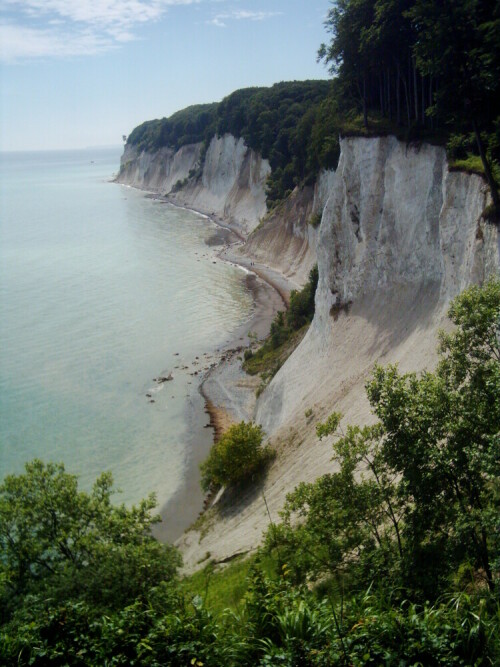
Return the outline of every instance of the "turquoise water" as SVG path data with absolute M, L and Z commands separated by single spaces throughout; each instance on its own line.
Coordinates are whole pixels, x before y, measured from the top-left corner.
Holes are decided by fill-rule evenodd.
M 82 485 L 88 488 L 100 471 L 111 470 L 124 502 L 135 502 L 153 490 L 162 505 L 174 494 L 182 482 L 193 441 L 188 406 L 199 405 L 197 376 L 190 375 L 195 358 L 220 346 L 250 314 L 251 300 L 239 270 L 215 260 L 205 241 L 213 232 L 213 224 L 198 215 L 147 198 L 145 194 L 108 181 L 118 168 L 121 148 L 78 151 L 0 154 L 0 479 L 8 472 L 20 472 L 25 462 L 35 457 L 64 462 L 67 469 L 79 475 Z M 152 379 L 172 369 L 174 381 L 158 386 Z M 188 364 L 189 370 L 173 368 Z M 152 393 L 154 404 L 144 394 Z M 207 430 L 198 437 L 209 438 Z

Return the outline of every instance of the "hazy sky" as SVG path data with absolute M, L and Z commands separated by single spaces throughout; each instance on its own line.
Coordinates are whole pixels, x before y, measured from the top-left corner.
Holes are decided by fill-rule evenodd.
M 327 77 L 325 66 L 316 63 L 316 52 L 321 42 L 328 39 L 322 22 L 331 4 L 325 0 L 1 0 L 0 12 L 0 150 L 19 150 L 80 147 L 116 144 L 138 124 L 145 120 L 166 116 L 190 104 L 217 101 L 235 89 L 255 85 L 267 85 L 284 80 Z

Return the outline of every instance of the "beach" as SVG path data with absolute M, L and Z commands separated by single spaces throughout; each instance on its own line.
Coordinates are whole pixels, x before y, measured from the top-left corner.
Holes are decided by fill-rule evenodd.
M 245 373 L 241 367 L 244 350 L 267 336 L 272 322 L 277 312 L 286 308 L 292 286 L 285 277 L 268 267 L 236 253 L 236 247 L 243 243 L 243 236 L 226 222 L 197 210 L 181 206 L 202 216 L 215 225 L 214 234 L 207 239 L 206 245 L 215 249 L 217 259 L 240 267 L 245 274 L 242 278 L 246 288 L 252 294 L 253 305 L 251 317 L 233 332 L 228 343 L 218 350 L 215 364 L 201 374 L 199 393 L 188 406 L 192 437 L 188 445 L 188 452 L 183 483 L 172 498 L 160 509 L 162 523 L 155 525 L 154 534 L 159 540 L 172 542 L 178 539 L 196 520 L 203 511 L 206 497 L 201 490 L 199 465 L 207 456 L 211 447 L 232 423 L 252 420 L 256 401 L 256 390 L 260 380 Z M 213 437 L 210 443 L 197 441 L 197 436 L 203 428 L 210 428 Z M 176 207 L 174 202 L 165 201 Z

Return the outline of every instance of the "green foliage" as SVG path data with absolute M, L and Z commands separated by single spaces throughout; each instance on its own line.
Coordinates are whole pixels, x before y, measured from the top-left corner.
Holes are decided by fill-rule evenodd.
M 180 582 L 181 589 L 189 599 L 197 596 L 202 599 L 204 604 L 212 613 L 219 614 L 227 609 L 244 612 L 244 598 L 249 586 L 250 576 L 257 565 L 269 576 L 273 576 L 277 565 L 273 559 L 260 554 L 257 556 L 241 557 L 219 567 L 211 561 L 202 569 L 187 577 Z
M 317 213 L 312 214 L 308 222 L 313 228 L 315 228 L 319 227 L 322 218 L 322 214 L 321 212 L 317 212 Z
M 2 585 L 2 606 L 4 610 L 14 607 L 28 594 L 47 590 L 61 599 L 69 597 L 80 599 L 84 598 L 97 605 L 120 605 L 139 596 L 159 579 L 171 579 L 181 561 L 178 553 L 166 545 L 159 545 L 150 535 L 150 528 L 159 518 L 150 514 L 156 503 L 153 495 L 135 507 L 115 506 L 110 502 L 113 481 L 109 474 L 101 474 L 90 493 L 79 491 L 76 477 L 65 472 L 63 465 L 49 464 L 36 460 L 27 464 L 25 474 L 7 476 L 0 488 L 0 569 Z
M 261 391 L 272 378 L 303 338 L 314 315 L 314 302 L 316 289 L 318 281 L 318 269 L 316 264 L 310 271 L 308 282 L 301 291 L 291 291 L 289 309 L 285 312 L 279 311 L 271 324 L 269 335 L 262 346 L 249 358 L 245 357 L 243 367 L 245 371 L 252 375 L 260 373 L 262 380 Z
M 276 329 L 273 328 L 274 338 L 270 335 L 265 341 L 263 345 L 253 354 L 251 358 L 244 360 L 243 367 L 248 374 L 253 375 L 259 374 L 262 381 L 257 393 L 257 397 L 262 392 L 272 378 L 278 371 L 289 356 L 291 355 L 305 335 L 309 327 L 309 324 L 294 332 L 289 332 L 280 326 L 281 318 L 276 318 L 275 323 Z
M 273 450 L 268 446 L 262 448 L 262 441 L 264 436 L 261 426 L 250 423 L 241 422 L 230 427 L 223 435 L 218 442 L 214 444 L 207 459 L 201 465 L 201 484 L 204 491 L 226 485 L 231 485 L 251 476 L 266 465 L 273 457 Z
M 379 422 L 369 427 L 348 426 L 344 431 L 340 430 L 340 416 L 337 412 L 317 427 L 318 437 L 334 435 L 333 451 L 339 471 L 323 477 L 313 484 L 301 484 L 287 499 L 280 524 L 269 529 L 266 540 L 268 549 L 279 548 L 296 581 L 328 575 L 343 581 L 345 576 L 364 587 L 374 580 L 381 586 L 394 587 L 416 600 L 434 599 L 448 589 L 455 573 L 463 566 L 472 567 L 476 579 L 495 593 L 499 574 L 500 457 L 499 453 L 500 395 L 500 281 L 491 278 L 482 288 L 472 287 L 455 300 L 448 311 L 456 330 L 440 336 L 440 361 L 435 372 L 400 374 L 396 367 L 376 368 L 367 388 L 368 397 Z
M 316 427 L 316 433 L 320 441 L 322 438 L 335 433 L 339 427 L 342 416 L 340 413 L 336 412 L 330 415 L 325 423 L 318 423 Z
M 483 173 L 488 181 L 496 208 L 500 210 L 500 203 L 492 167 L 500 158 L 498 125 L 500 114 L 500 42 L 498 38 L 500 23 L 500 9 L 497 0 L 376 0 L 338 0 L 329 11 L 326 26 L 331 36 L 331 42 L 320 47 L 319 54 L 336 76 L 336 97 L 340 109 L 347 117 L 355 111 L 360 114 L 366 132 L 374 123 L 374 114 L 381 116 L 396 128 L 403 125 L 413 131 L 437 130 L 444 136 L 448 135 L 452 160 L 466 160 L 469 154 L 479 156 Z M 458 161 L 455 166 L 468 169 L 468 165 Z M 343 123 L 343 132 L 349 132 L 347 125 Z
M 215 133 L 215 121 L 218 103 L 211 104 L 193 105 L 175 113 L 168 118 L 147 121 L 136 127 L 128 137 L 127 144 L 134 146 L 139 150 L 154 151 L 166 145 L 176 150 L 185 145 L 206 141 Z
M 7 476 L 0 488 L 0 581 L 2 636 L 0 655 L 6 664 L 15 664 L 5 657 L 23 653 L 24 657 L 20 664 L 56 664 L 64 656 L 73 664 L 99 664 L 87 659 L 86 644 L 102 640 L 104 614 L 121 614 L 128 605 L 141 606 L 150 596 L 154 588 L 164 581 L 166 595 L 175 581 L 181 557 L 175 548 L 160 544 L 150 535 L 151 526 L 160 519 L 152 513 L 156 501 L 152 495 L 133 508 L 111 504 L 112 479 L 110 474 L 104 473 L 96 481 L 90 494 L 79 490 L 76 477 L 66 472 L 62 464 L 48 464 L 35 460 L 27 465 L 24 474 Z
M 292 290 L 290 297 L 290 304 L 286 314 L 286 322 L 288 329 L 294 331 L 299 329 L 312 320 L 315 309 L 315 295 L 319 277 L 317 264 L 310 270 L 308 281 L 301 291 Z

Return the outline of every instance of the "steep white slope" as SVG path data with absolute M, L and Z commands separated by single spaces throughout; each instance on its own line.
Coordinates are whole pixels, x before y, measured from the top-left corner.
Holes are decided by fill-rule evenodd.
M 193 144 L 184 146 L 177 151 L 167 147 L 162 148 L 155 152 L 141 151 L 127 144 L 122 157 L 120 171 L 116 181 L 120 183 L 162 194 L 168 194 L 177 183 L 187 179 L 191 170 L 195 168 L 199 161 L 201 150 L 201 144 Z
M 238 139 L 229 134 L 219 137 L 213 137 L 206 154 L 201 179 L 189 183 L 178 196 L 178 199 L 195 208 L 222 218 L 239 228 L 246 235 L 255 228 L 266 211 L 265 183 L 270 171 L 269 162 L 247 147 L 242 137 Z
M 121 160 L 121 167 L 117 182 L 169 196 L 175 202 L 224 219 L 245 234 L 250 233 L 258 224 L 266 212 L 265 182 L 270 172 L 269 162 L 247 147 L 242 138 L 238 139 L 229 134 L 219 137 L 213 136 L 203 160 L 201 175 L 199 169 L 203 144 L 193 144 L 182 147 L 176 152 L 170 148 L 162 148 L 155 152 L 139 151 L 134 147 L 127 145 Z
M 252 233 L 247 241 L 240 249 L 240 253 L 261 262 L 284 275 L 301 288 L 306 282 L 311 269 L 317 261 L 316 252 L 319 228 L 309 224 L 312 218 L 322 212 L 329 192 L 329 184 L 334 172 L 323 171 L 320 175 L 314 188 L 310 187 L 296 188 L 288 199 L 267 215 L 256 230 Z
M 368 139 L 350 138 L 341 141 L 341 155 L 337 171 L 325 185 L 328 193 L 318 239 L 319 284 L 316 296 L 316 315 L 307 335 L 258 400 L 256 416 L 277 448 L 278 456 L 262 487 L 248 492 L 245 496 L 221 502 L 219 519 L 203 538 L 197 532 L 186 533 L 181 542 L 187 568 L 195 568 L 201 553 L 209 551 L 214 559 L 223 559 L 235 553 L 254 549 L 269 522 L 267 507 L 275 521 L 287 493 L 301 481 L 311 481 L 332 468 L 330 444 L 317 441 L 314 425 L 335 409 L 344 413 L 346 422 L 366 423 L 373 419 L 363 388 L 375 364 L 399 363 L 402 370 L 419 370 L 434 365 L 438 327 L 447 326 L 446 313 L 450 299 L 470 284 L 499 271 L 498 227 L 486 223 L 480 218 L 489 197 L 482 178 L 448 171 L 444 150 L 426 145 L 417 150 L 391 138 Z M 313 413 L 309 418 L 304 415 L 310 408 Z
M 316 299 L 316 316 L 308 334 L 292 357 L 279 372 L 259 401 L 257 417 L 269 433 L 293 418 L 300 406 L 321 395 L 333 397 L 344 384 L 351 385 L 360 373 L 364 377 L 375 361 L 398 361 L 406 368 L 420 369 L 431 362 L 434 355 L 436 328 L 443 321 L 449 301 L 469 284 L 480 281 L 498 268 L 497 228 L 482 221 L 481 215 L 487 202 L 486 188 L 480 177 L 448 172 L 445 153 L 439 148 L 424 144 L 418 151 L 392 138 L 364 139 L 343 139 L 341 157 L 324 211 L 317 252 L 320 276 Z M 305 367 L 310 370 L 302 379 L 300 369 Z

